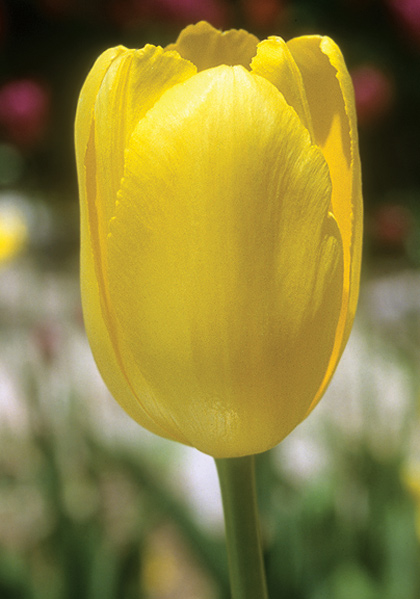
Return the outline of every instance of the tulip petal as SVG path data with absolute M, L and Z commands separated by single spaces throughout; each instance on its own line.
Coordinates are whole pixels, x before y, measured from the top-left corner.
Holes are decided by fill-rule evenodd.
M 288 104 L 294 108 L 301 120 L 302 124 L 310 131 L 312 140 L 314 139 L 312 128 L 312 121 L 301 74 L 284 40 L 279 37 L 271 37 L 258 44 L 256 56 L 252 59 L 251 66 L 252 72 L 262 76 L 275 85 L 284 96 Z
M 199 71 L 224 64 L 229 65 L 241 65 L 248 69 L 252 58 L 255 54 L 259 39 L 244 30 L 230 30 L 222 32 L 212 27 L 209 23 L 203 21 L 194 25 L 190 25 L 181 32 L 175 44 L 168 45 L 167 49 L 175 50 L 184 58 L 194 63 Z
M 111 48 L 101 54 L 95 63 L 86 80 L 81 91 L 78 102 L 75 129 L 75 144 L 77 164 L 79 169 L 78 175 L 84 182 L 85 176 L 84 159 L 89 138 L 91 131 L 92 118 L 97 95 L 105 75 L 113 61 L 127 50 L 122 46 Z M 85 194 L 85 185 L 81 185 L 81 192 Z
M 178 83 L 187 79 L 196 73 L 196 67 L 191 63 L 181 58 L 174 52 L 167 52 L 158 47 L 148 45 L 139 51 L 128 50 L 113 61 L 104 78 L 98 93 L 95 106 L 95 142 L 100 151 L 97 152 L 97 179 L 100 186 L 98 208 L 103 209 L 103 222 L 107 223 L 113 211 L 124 168 L 124 151 L 127 146 L 129 138 L 135 126 L 166 90 Z
M 117 321 L 118 343 L 130 383 L 145 410 L 158 424 L 171 427 L 172 438 L 184 438 L 195 447 L 216 457 L 230 457 L 260 452 L 277 444 L 301 421 L 328 367 L 341 307 L 343 264 L 341 236 L 333 216 L 327 214 L 332 196 L 329 172 L 321 151 L 311 143 L 308 131 L 275 87 L 263 78 L 249 73 L 243 68 L 222 66 L 202 72 L 168 91 L 141 120 L 130 139 L 123 182 L 107 242 L 108 290 Z
M 310 36 L 292 39 L 288 42 L 288 46 L 301 72 L 311 113 L 316 143 L 320 146 L 329 166 L 333 188 L 332 201 L 332 210 L 336 219 L 343 239 L 344 255 L 344 290 L 342 311 L 335 348 L 331 358 L 330 367 L 318 394 L 313 403 L 315 405 L 324 391 L 334 371 L 349 336 L 355 313 L 358 299 L 362 241 L 363 217 L 360 164 L 354 95 L 351 79 L 338 46 L 329 37 Z
M 140 51 L 134 52 L 121 47 L 107 51 L 96 62 L 82 90 L 76 118 L 76 147 L 81 203 L 81 266 L 82 298 L 87 332 L 95 359 L 108 387 L 114 396 L 135 420 L 139 421 L 150 430 L 162 436 L 169 436 L 165 428 L 157 425 L 136 400 L 125 372 L 118 349 L 115 344 L 115 324 L 105 282 L 106 258 L 102 247 L 108 221 L 114 206 L 123 171 L 123 160 L 124 148 L 136 120 L 144 114 L 168 87 L 194 74 L 196 70 L 192 64 L 180 58 L 176 53 L 164 52 L 159 48 L 149 46 Z

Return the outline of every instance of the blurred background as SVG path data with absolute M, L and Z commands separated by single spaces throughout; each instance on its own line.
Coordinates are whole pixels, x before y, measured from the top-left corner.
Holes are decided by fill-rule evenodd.
M 276 449 L 258 458 L 258 479 L 270 596 L 292 599 L 417 599 L 420 595 L 420 391 L 420 0 L 220 0 L 0 0 L 0 599 L 225 599 L 229 597 L 220 500 L 213 461 L 196 451 L 159 439 L 134 424 L 109 396 L 94 366 L 84 333 L 79 296 L 78 265 L 78 201 L 73 143 L 73 124 L 78 92 L 95 58 L 107 47 L 118 44 L 139 48 L 148 42 L 163 45 L 175 40 L 182 26 L 203 19 L 220 28 L 243 27 L 261 37 L 274 34 L 287 38 L 306 33 L 330 34 L 341 46 L 354 81 L 359 125 L 366 216 L 362 291 L 355 328 L 331 387 L 315 412 Z

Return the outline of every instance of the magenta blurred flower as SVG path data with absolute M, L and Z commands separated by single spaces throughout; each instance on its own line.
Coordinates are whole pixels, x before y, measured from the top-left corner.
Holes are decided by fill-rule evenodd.
M 198 21 L 205 20 L 218 27 L 223 27 L 226 23 L 226 5 L 220 0 L 155 0 L 155 5 L 161 16 L 183 24 L 187 24 Z
M 43 361 L 47 364 L 52 364 L 58 355 L 62 339 L 62 332 L 58 323 L 52 320 L 39 323 L 33 330 L 33 339 L 35 347 Z
M 407 34 L 415 43 L 420 44 L 420 0 L 387 0 L 387 3 L 393 15 L 403 30 L 403 33 Z
M 246 20 L 255 27 L 262 28 L 273 27 L 273 24 L 277 24 L 283 18 L 285 10 L 285 0 L 243 0 L 243 9 Z
M 373 65 L 364 64 L 356 68 L 351 71 L 355 94 L 356 106 L 359 124 L 362 125 L 373 124 L 377 122 L 388 113 L 392 105 L 394 98 L 394 87 L 390 77 L 377 67 Z
M 224 28 L 227 23 L 227 16 L 228 12 L 226 3 L 221 0 L 115 0 L 110 6 L 108 12 L 112 19 L 123 26 L 131 27 L 136 26 L 142 22 L 152 20 L 158 20 L 162 22 L 173 22 L 184 25 L 194 22 L 205 20 L 217 27 Z
M 21 79 L 8 82 L 0 88 L 0 125 L 10 141 L 19 146 L 27 147 L 35 144 L 41 140 L 47 127 L 50 109 L 50 96 L 46 88 L 35 80 L 29 79 Z
M 395 250 L 400 250 L 404 249 L 406 243 L 413 229 L 414 224 L 412 212 L 405 206 L 395 203 L 388 203 L 379 207 L 374 214 L 371 226 L 371 233 L 374 241 L 384 248 Z

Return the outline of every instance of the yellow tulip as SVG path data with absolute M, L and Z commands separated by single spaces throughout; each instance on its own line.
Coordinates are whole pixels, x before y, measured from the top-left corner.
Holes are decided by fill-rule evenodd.
M 76 120 L 76 147 L 81 205 L 81 279 L 83 307 L 88 337 L 100 372 L 113 395 L 133 419 L 154 433 L 195 447 L 215 457 L 234 457 L 262 452 L 278 444 L 315 407 L 332 376 L 349 335 L 357 303 L 361 257 L 362 213 L 360 169 L 352 83 L 338 46 L 328 37 L 304 36 L 286 42 L 275 36 L 261 41 L 243 30 L 222 33 L 203 22 L 186 28 L 175 43 L 165 49 L 149 45 L 138 51 L 116 46 L 103 53 L 92 68 L 80 95 Z

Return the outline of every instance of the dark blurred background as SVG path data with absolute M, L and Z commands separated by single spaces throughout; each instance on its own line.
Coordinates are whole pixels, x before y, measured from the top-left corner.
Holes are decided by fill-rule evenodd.
M 331 36 L 341 46 L 355 86 L 363 173 L 365 212 L 365 242 L 361 299 L 354 331 L 333 382 L 319 408 L 280 447 L 258 458 L 260 499 L 271 598 L 296 599 L 417 599 L 420 595 L 420 429 L 419 425 L 420 289 L 420 0 L 90 0 L 0 0 L 0 599 L 225 599 L 229 596 L 217 480 L 211 459 L 148 434 L 129 420 L 109 396 L 96 371 L 83 331 L 78 284 L 78 200 L 73 141 L 73 122 L 79 91 L 93 62 L 104 49 L 117 44 L 140 48 L 146 43 L 165 45 L 175 40 L 183 26 L 204 19 L 222 29 L 243 27 L 261 37 L 278 34 L 285 38 L 317 32 Z
M 2 189 L 22 189 L 47 195 L 46 201 L 61 211 L 77 210 L 73 141 L 73 122 L 78 92 L 95 58 L 106 48 L 121 43 L 130 47 L 141 47 L 148 42 L 164 45 L 175 39 L 183 25 L 205 19 L 220 28 L 243 27 L 262 37 L 277 33 L 286 38 L 306 33 L 320 33 L 329 35 L 338 42 L 343 51 L 354 80 L 359 121 L 369 249 L 378 252 L 393 253 L 417 261 L 419 256 L 412 238 L 417 239 L 420 149 L 418 108 L 420 104 L 420 3 L 415 0 L 237 0 L 93 0 L 88 3 L 81 0 L 1 0 L 0 10 L 0 184 Z M 66 241 L 77 243 L 75 227 L 66 230 Z
M 420 156 L 418 108 L 420 104 L 420 3 L 416 0 L 251 0 L 126 0 L 2 0 L 0 8 L 0 184 L 3 189 L 16 188 L 47 193 L 49 203 L 77 205 L 72 131 L 77 95 L 85 76 L 98 54 L 106 48 L 121 43 L 130 47 L 141 47 L 147 42 L 165 45 L 175 39 L 183 25 L 205 19 L 220 28 L 243 27 L 262 37 L 277 33 L 286 38 L 305 33 L 329 34 L 342 48 L 354 80 L 358 111 L 365 197 L 371 245 L 378 251 L 407 253 L 407 241 L 414 235 L 417 224 Z M 409 258 L 418 260 L 413 248 Z

